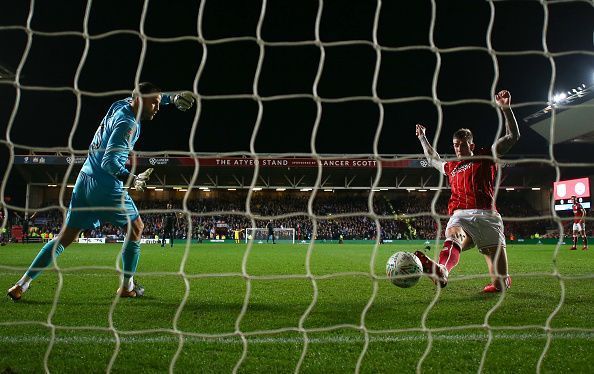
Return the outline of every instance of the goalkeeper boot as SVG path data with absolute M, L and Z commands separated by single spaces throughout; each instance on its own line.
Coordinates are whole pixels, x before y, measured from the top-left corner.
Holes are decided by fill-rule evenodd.
M 430 276 L 434 284 L 438 284 L 442 288 L 446 288 L 448 281 L 448 271 L 444 265 L 437 263 L 420 251 L 416 251 L 415 254 L 419 259 L 422 265 L 424 273 Z
M 21 285 L 15 285 L 14 286 L 10 288 L 7 292 L 7 296 L 15 302 L 20 300 L 24 291 Z
M 122 298 L 131 298 L 142 297 L 144 294 L 144 287 L 138 283 L 134 280 L 133 283 L 133 289 L 130 291 L 120 288 L 119 287 L 116 293 L 118 295 Z
M 498 287 L 493 283 L 489 283 L 491 284 L 486 285 L 483 290 L 483 293 L 497 293 L 502 292 L 502 289 Z M 512 279 L 508 276 L 504 281 L 506 290 L 510 288 L 511 288 Z

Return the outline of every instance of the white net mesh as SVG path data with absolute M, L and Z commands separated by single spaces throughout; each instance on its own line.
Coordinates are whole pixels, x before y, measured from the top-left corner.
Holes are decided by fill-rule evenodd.
M 143 276 L 180 276 L 185 288 L 182 301 L 177 304 L 170 329 L 118 330 L 113 319 L 121 299 L 114 298 L 108 313 L 108 326 L 61 326 L 54 321 L 64 286 L 63 272 L 55 261 L 53 265 L 59 277 L 52 305 L 45 322 L 19 321 L 22 325 L 39 325 L 50 329 L 50 338 L 43 359 L 44 369 L 49 372 L 49 360 L 56 343 L 56 333 L 61 330 L 72 330 L 106 332 L 115 338 L 115 347 L 106 367 L 107 372 L 111 372 L 122 350 L 122 336 L 133 337 L 156 333 L 172 334 L 177 337 L 177 344 L 169 364 L 169 372 L 174 371 L 188 339 L 221 340 L 237 337 L 241 340 L 242 350 L 232 372 L 238 372 L 245 363 L 252 340 L 287 332 L 300 333 L 302 346 L 294 371 L 301 371 L 315 334 L 347 329 L 363 334 L 364 340 L 357 355 L 355 372 L 361 371 L 372 340 L 392 333 L 421 332 L 427 336 L 426 345 L 416 364 L 416 370 L 420 372 L 433 351 L 434 335 L 446 332 L 486 331 L 488 338 L 482 348 L 478 371 L 483 372 L 495 332 L 540 330 L 547 334 L 535 370 L 541 372 L 555 333 L 593 333 L 594 328 L 553 328 L 552 321 L 564 304 L 566 277 L 557 269 L 557 258 L 561 249 L 559 243 L 553 255 L 551 272 L 522 274 L 523 277 L 553 277 L 560 282 L 560 298 L 543 325 L 493 326 L 490 319 L 506 300 L 506 292 L 502 293 L 498 300 L 485 314 L 483 323 L 454 325 L 444 328 L 430 328 L 428 321 L 429 314 L 436 308 L 442 292 L 438 289 L 423 313 L 418 329 L 372 329 L 366 323 L 367 316 L 376 301 L 380 282 L 386 282 L 386 276 L 375 271 L 380 242 L 382 222 L 393 217 L 375 212 L 374 196 L 382 176 L 382 162 L 387 160 L 379 151 L 387 105 L 427 101 L 434 105 L 437 115 L 433 146 L 437 149 L 443 126 L 444 108 L 462 104 L 480 104 L 497 108 L 492 99 L 474 98 L 445 101 L 438 94 L 443 56 L 460 52 L 485 52 L 491 60 L 493 71 L 490 94 L 494 97 L 500 78 L 499 59 L 511 56 L 536 55 L 548 60 L 551 71 L 547 96 L 551 99 L 555 95 L 556 58 L 572 53 L 594 56 L 593 50 L 551 53 L 547 45 L 549 7 L 561 5 L 567 1 L 534 1 L 544 15 L 542 26 L 535 25 L 541 32 L 542 50 L 498 51 L 492 47 L 492 33 L 499 1 L 487 1 L 489 16 L 488 27 L 484 35 L 486 47 L 474 46 L 440 48 L 436 42 L 436 24 L 439 6 L 436 0 L 430 1 L 429 45 L 394 47 L 382 45 L 378 33 L 384 3 L 378 0 L 375 4 L 370 40 L 356 40 L 324 41 L 321 35 L 327 3 L 323 0 L 318 0 L 312 39 L 292 41 L 268 41 L 261 36 L 270 3 L 266 0 L 248 5 L 260 8 L 254 36 L 224 37 L 210 40 L 205 34 L 205 14 L 212 0 L 202 1 L 199 6 L 196 24 L 196 34 L 171 37 L 153 37 L 144 32 L 152 1 L 143 1 L 139 31 L 116 29 L 94 35 L 88 31 L 95 3 L 86 1 L 82 31 L 43 32 L 35 29 L 32 24 L 38 4 L 31 0 L 26 25 L 0 26 L 0 31 L 19 30 L 26 32 L 27 41 L 12 81 L 16 95 L 2 143 L 9 150 L 8 167 L 3 179 L 0 194 L 4 197 L 16 150 L 33 148 L 11 140 L 23 93 L 40 91 L 71 92 L 76 98 L 76 108 L 66 147 L 36 147 L 32 150 L 66 152 L 73 158 L 86 152 L 75 148 L 73 142 L 80 120 L 84 97 L 102 97 L 128 94 L 128 89 L 97 93 L 82 90 L 80 86 L 81 74 L 93 43 L 117 35 L 130 35 L 142 41 L 134 82 L 136 86 L 140 82 L 149 43 L 161 44 L 183 42 L 198 43 L 202 51 L 192 86 L 197 102 L 197 109 L 190 132 L 187 153 L 176 149 L 166 152 L 198 158 L 203 155 L 196 148 L 194 141 L 199 130 L 205 102 L 231 100 L 246 100 L 255 102 L 257 109 L 249 143 L 249 152 L 234 152 L 227 155 L 241 155 L 257 160 L 265 156 L 256 151 L 257 137 L 262 128 L 265 104 L 293 100 L 310 100 L 316 109 L 309 141 L 311 152 L 290 154 L 315 158 L 318 165 L 317 177 L 308 200 L 307 211 L 264 217 L 253 211 L 254 188 L 259 185 L 260 167 L 256 162 L 245 205 L 245 214 L 254 228 L 258 226 L 258 220 L 291 218 L 296 214 L 306 215 L 311 220 L 313 235 L 310 239 L 305 261 L 305 272 L 301 274 L 256 276 L 250 273 L 248 264 L 254 247 L 250 240 L 242 258 L 241 273 L 193 274 L 186 272 L 194 221 L 187 219 L 188 239 L 177 272 L 143 273 Z M 322 162 L 329 158 L 318 151 L 318 136 L 325 106 L 333 104 L 362 102 L 376 107 L 377 121 L 373 129 L 373 151 L 365 156 L 377 161 L 378 166 L 370 188 L 367 211 L 357 213 L 375 222 L 376 234 L 368 272 L 348 271 L 317 276 L 311 269 L 316 245 L 314 241 L 320 222 L 327 218 L 316 214 L 313 203 L 322 187 Z M 235 321 L 234 331 L 226 333 L 199 333 L 184 331 L 178 324 L 190 297 L 191 283 L 197 280 L 239 277 L 245 281 L 245 292 L 241 309 Z M 311 301 L 300 316 L 298 326 L 244 332 L 241 328 L 251 301 L 254 281 L 303 279 L 311 282 L 312 296 Z M 56 38 L 65 36 L 80 38 L 84 44 L 72 87 L 29 86 L 21 83 L 23 69 L 28 62 L 34 37 Z M 200 89 L 209 57 L 209 48 L 241 42 L 254 44 L 259 52 L 250 93 L 203 94 Z M 359 323 L 307 328 L 306 321 L 319 302 L 319 281 L 350 276 L 368 278 L 372 283 L 372 292 L 359 317 Z M 263 66 L 271 47 L 303 48 L 310 47 L 318 49 L 319 58 L 311 92 L 265 95 L 260 92 Z M 322 77 L 326 68 L 327 48 L 358 46 L 372 49 L 375 61 L 371 79 L 371 95 L 324 97 L 319 94 Z M 436 60 L 430 96 L 419 95 L 385 99 L 378 92 L 381 69 L 386 53 L 420 51 L 433 54 Z M 555 169 L 557 181 L 561 178 L 561 167 L 594 167 L 592 163 L 560 162 L 555 158 L 554 145 L 550 142 L 548 157 L 504 161 L 509 164 L 536 163 L 546 164 Z M 421 217 L 429 211 L 436 223 L 438 233 L 443 233 L 442 218 L 436 206 L 440 193 L 436 193 L 429 210 L 409 217 Z M 180 210 L 187 217 L 207 217 L 214 212 L 193 212 L 187 192 Z M 564 223 L 552 207 L 549 217 L 557 222 L 562 239 L 564 234 Z M 197 162 L 189 181 L 189 189 L 195 188 L 200 169 Z M 60 187 L 60 210 L 66 213 L 65 194 L 67 186 L 63 183 Z M 523 222 L 544 217 L 505 217 L 514 222 Z M 498 120 L 497 136 L 504 132 L 502 115 L 496 110 Z M 555 111 L 553 111 L 549 139 L 555 139 Z M 2 200 L 3 208 L 21 211 L 26 210 Z M 81 265 L 76 270 L 114 270 Z M 64 182 L 69 178 L 75 162 L 69 165 Z M 337 214 L 334 219 L 347 218 L 354 214 Z M 502 180 L 501 171 L 497 176 L 497 192 Z M 2 265 L 4 270 L 26 270 Z M 465 280 L 485 276 L 481 275 L 465 276 Z M 237 212 L 215 212 L 232 216 Z M 521 105 L 547 104 L 540 101 Z M 413 131 L 407 127 L 401 131 L 407 134 Z M 11 322 L 1 322 L 2 326 L 15 325 Z M 446 183 L 440 175 L 439 186 Z M 294 230 L 284 233 L 294 237 Z M 121 271 L 118 258 L 115 268 Z M 145 213 L 160 213 L 159 209 Z M 495 160 L 499 164 L 505 163 L 500 159 Z M 344 157 L 362 156 L 351 154 Z

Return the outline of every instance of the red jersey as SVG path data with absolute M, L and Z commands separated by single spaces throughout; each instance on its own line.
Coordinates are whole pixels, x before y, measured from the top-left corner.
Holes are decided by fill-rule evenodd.
M 448 177 L 451 188 L 451 196 L 448 205 L 448 211 L 450 215 L 459 209 L 475 209 L 496 210 L 495 203 L 493 199 L 497 165 L 493 160 L 487 159 L 467 159 L 459 161 L 447 161 L 444 166 L 445 173 Z M 491 151 L 486 149 L 479 149 L 474 155 L 492 155 Z
M 579 203 L 573 203 L 572 206 L 572 208 L 574 216 L 574 223 L 580 223 L 582 219 L 584 214 L 584 210 L 581 204 Z

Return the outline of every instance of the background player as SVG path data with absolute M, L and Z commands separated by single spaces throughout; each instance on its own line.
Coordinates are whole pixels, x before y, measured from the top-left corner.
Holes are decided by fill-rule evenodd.
M 271 219 L 267 224 L 268 233 L 266 242 L 268 243 L 271 238 L 273 244 L 275 244 L 274 229 L 273 221 Z
M 572 210 L 574 215 L 573 230 L 573 245 L 569 250 L 577 250 L 577 245 L 578 235 L 582 235 L 582 243 L 583 245 L 582 250 L 588 250 L 587 242 L 587 238 L 585 226 L 585 218 L 586 212 L 582 205 L 578 201 L 575 195 L 571 197 L 572 203 Z
M 233 230 L 234 241 L 236 244 L 240 244 L 240 238 L 241 232 L 242 230 L 238 227 L 234 229 Z
M 177 220 L 177 217 L 175 213 L 171 211 L 172 207 L 172 203 L 167 203 L 167 210 L 168 212 L 164 215 L 162 224 L 163 232 L 161 242 L 161 247 L 165 247 L 165 239 L 168 238 L 170 239 L 170 247 L 173 247 Z
M 476 245 L 485 258 L 492 278 L 492 283 L 484 287 L 483 292 L 498 292 L 511 286 L 511 279 L 508 274 L 508 267 L 502 219 L 495 207 L 494 192 L 497 163 L 490 159 L 472 157 L 476 155 L 492 156 L 493 152 L 497 157 L 507 153 L 520 137 L 518 125 L 511 108 L 511 94 L 504 90 L 496 95 L 495 100 L 505 116 L 505 135 L 499 138 L 490 149 L 480 149 L 476 150 L 471 131 L 467 129 L 460 129 L 453 134 L 453 146 L 458 160 L 444 162 L 427 141 L 425 127 L 419 124 L 416 125 L 416 134 L 421 143 L 426 157 L 430 164 L 448 177 L 451 188 L 451 195 L 448 205 L 448 212 L 450 216 L 445 233 L 446 238 L 437 264 L 420 251 L 415 253 L 422 262 L 424 272 L 429 274 L 444 288 L 447 284 L 449 272 L 457 265 L 461 251 L 469 249 Z
M 140 134 L 141 121 L 150 121 L 158 113 L 161 104 L 167 104 L 171 100 L 169 96 L 162 95 L 157 87 L 150 83 L 141 83 L 131 97 L 117 101 L 111 106 L 99 126 L 89 147 L 89 154 L 78 176 L 73 192 L 65 223 L 58 237 L 45 244 L 20 280 L 8 290 L 8 296 L 15 301 L 19 300 L 35 278 L 79 236 L 80 230 L 98 228 L 101 222 L 109 222 L 118 226 L 126 226 L 130 222 L 128 233 L 123 245 L 122 256 L 124 276 L 122 287 L 116 293 L 122 297 L 133 297 L 142 296 L 144 290 L 134 282 L 133 278 L 138 264 L 140 253 L 140 240 L 144 224 L 133 201 L 124 188 L 124 182 L 132 181 L 135 189 L 143 191 L 153 169 L 149 169 L 138 175 L 131 174 L 124 166 Z M 193 104 L 193 98 L 190 93 L 183 93 L 175 96 L 174 103 L 182 111 L 189 109 Z M 92 207 L 99 207 L 99 209 L 87 210 Z

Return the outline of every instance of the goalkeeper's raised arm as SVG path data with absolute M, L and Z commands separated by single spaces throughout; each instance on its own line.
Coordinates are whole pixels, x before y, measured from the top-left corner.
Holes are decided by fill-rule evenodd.
M 444 168 L 445 162 L 441 159 L 439 154 L 435 151 L 427 139 L 426 134 L 426 127 L 420 124 L 416 124 L 416 134 L 423 148 L 424 154 L 429 164 L 438 170 L 443 174 L 445 174 L 445 170 Z
M 193 105 L 195 100 L 191 92 L 185 91 L 178 93 L 169 93 L 163 94 L 163 100 L 165 105 L 172 102 L 178 110 L 182 111 L 186 111 L 190 109 Z
M 194 99 L 190 92 L 174 93 L 161 93 L 159 88 L 150 83 L 141 83 L 137 91 L 133 93 L 131 97 L 115 102 L 108 111 L 96 132 L 89 149 L 89 156 L 83 167 L 84 173 L 97 179 L 103 184 L 118 187 L 127 182 L 130 177 L 135 188 L 142 191 L 153 169 L 148 170 L 138 175 L 131 175 L 125 166 L 129 155 L 140 135 L 141 122 L 152 120 L 159 111 L 161 105 L 172 103 L 181 111 L 185 111 L 193 107 Z
M 121 186 L 132 176 L 135 185 L 137 176 L 130 174 L 125 165 L 130 153 L 139 137 L 141 132 L 141 123 L 152 120 L 159 110 L 162 98 L 159 88 L 150 83 L 141 83 L 131 96 L 125 99 L 119 100 L 112 104 L 97 130 L 89 148 L 89 155 L 83 166 L 81 171 L 96 180 L 99 184 L 116 188 Z

